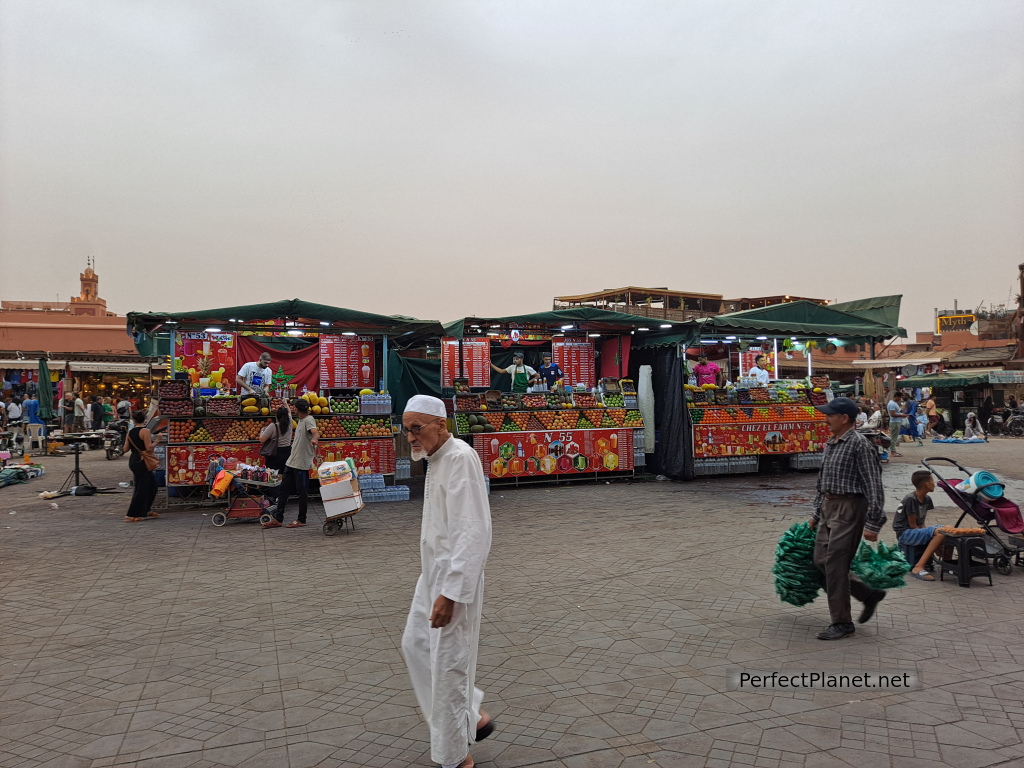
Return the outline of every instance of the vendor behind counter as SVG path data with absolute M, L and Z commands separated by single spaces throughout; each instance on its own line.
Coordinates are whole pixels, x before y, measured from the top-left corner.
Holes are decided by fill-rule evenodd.
M 508 374 L 512 380 L 511 391 L 517 393 L 526 393 L 530 385 L 540 382 L 540 378 L 537 371 L 524 363 L 524 353 L 516 350 L 513 354 L 513 363 L 506 367 L 500 367 L 492 362 L 491 367 L 494 372 L 501 374 Z

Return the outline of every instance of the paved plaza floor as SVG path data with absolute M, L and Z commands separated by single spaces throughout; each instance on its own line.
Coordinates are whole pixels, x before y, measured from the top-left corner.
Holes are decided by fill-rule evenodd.
M 911 583 L 890 593 L 874 619 L 849 639 L 825 644 L 814 637 L 829 622 L 824 597 L 801 609 L 782 604 L 774 594 L 770 572 L 777 536 L 808 513 L 815 474 L 796 473 L 701 480 L 498 490 L 491 496 L 495 538 L 488 567 L 478 680 L 499 730 L 472 752 L 482 766 L 598 767 L 925 768 L 1024 765 L 1024 569 L 961 589 L 955 582 Z M 213 528 L 208 510 L 172 510 L 157 520 L 126 525 L 127 495 L 59 499 L 57 510 L 35 494 L 59 486 L 71 467 L 67 458 L 47 460 L 48 476 L 0 491 L 0 576 L 2 587 L 0 694 L 0 766 L 202 768 L 233 767 L 431 766 L 427 731 L 418 714 L 398 646 L 418 569 L 419 502 L 370 505 L 356 517 L 356 532 L 326 538 L 317 526 L 323 508 L 314 503 L 309 528 L 264 530 L 246 522 Z M 728 670 L 916 671 L 924 684 L 916 691 L 727 690 Z M 997 445 L 912 448 L 885 470 L 889 518 L 920 456 L 942 452 L 972 464 L 992 455 L 1015 477 L 1011 495 L 1024 502 L 1024 440 Z M 89 453 L 82 465 L 98 485 L 127 479 L 127 466 Z M 937 495 L 936 522 L 954 522 L 957 514 Z

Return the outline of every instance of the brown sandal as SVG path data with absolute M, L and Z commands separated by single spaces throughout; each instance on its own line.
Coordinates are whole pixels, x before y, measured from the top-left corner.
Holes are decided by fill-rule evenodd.
M 142 521 L 145 518 L 133 517 L 125 517 L 125 522 L 131 523 L 138 522 Z

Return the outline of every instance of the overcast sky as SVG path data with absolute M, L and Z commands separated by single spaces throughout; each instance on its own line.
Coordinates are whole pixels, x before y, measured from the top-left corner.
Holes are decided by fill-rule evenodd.
M 95 256 L 102 294 L 113 311 L 197 309 L 298 297 L 350 308 L 444 320 L 549 309 L 552 297 L 632 284 L 741 296 L 792 294 L 843 300 L 903 292 L 902 323 L 912 332 L 932 327 L 933 309 L 1012 299 L 1024 240 L 1024 3 L 977 0 L 902 2 L 667 1 L 339 2 L 0 0 L 0 299 L 68 299 L 87 256 Z

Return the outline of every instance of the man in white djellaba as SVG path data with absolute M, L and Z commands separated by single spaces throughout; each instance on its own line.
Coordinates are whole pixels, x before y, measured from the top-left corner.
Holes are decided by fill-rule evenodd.
M 419 705 L 430 730 L 431 758 L 446 768 L 470 768 L 475 765 L 468 746 L 487 737 L 495 728 L 490 716 L 480 709 L 484 693 L 474 686 L 484 590 L 484 569 L 491 543 L 491 523 L 488 497 L 479 456 L 466 442 L 452 437 L 447 428 L 445 406 L 439 398 L 417 395 L 408 401 L 403 417 L 403 431 L 409 442 L 414 460 L 428 458 L 420 541 L 422 571 L 418 580 L 402 640 L 402 651 Z

